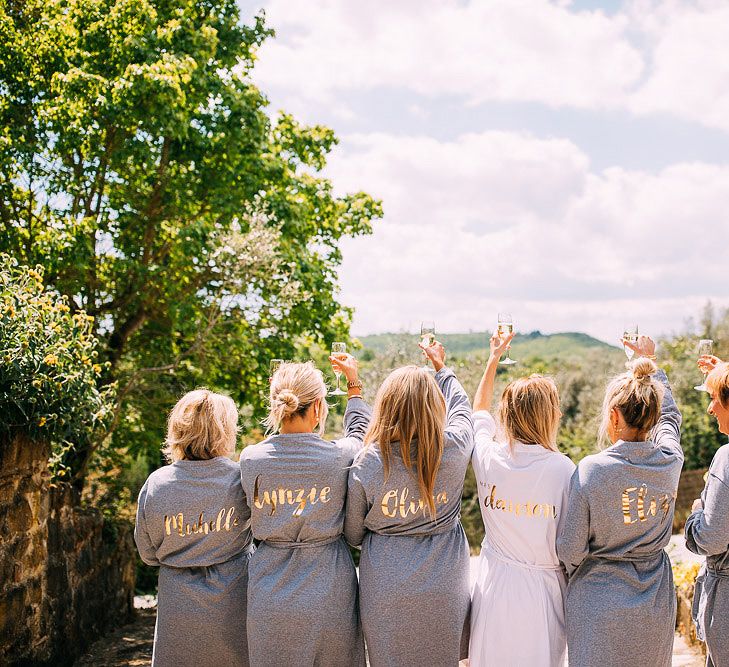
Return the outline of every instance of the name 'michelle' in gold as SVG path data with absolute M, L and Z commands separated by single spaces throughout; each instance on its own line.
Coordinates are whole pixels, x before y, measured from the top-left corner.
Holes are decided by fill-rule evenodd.
M 402 489 L 391 489 L 384 494 L 381 501 L 381 510 L 384 515 L 390 518 L 398 516 L 404 518 L 421 512 L 425 513 L 425 502 L 419 498 L 410 498 L 410 490 L 406 487 Z M 432 497 L 436 505 L 442 505 L 448 503 L 448 497 L 446 492 L 440 492 Z
M 270 508 L 270 516 L 274 515 L 278 507 L 287 505 L 295 508 L 292 514 L 295 518 L 301 516 L 306 506 L 319 503 L 326 504 L 331 500 L 330 495 L 331 489 L 328 485 L 318 489 L 315 485 L 308 490 L 303 488 L 291 489 L 281 487 L 269 490 L 260 491 L 260 474 L 254 480 L 254 506 L 259 509 L 263 509 L 267 504 Z
M 675 494 L 665 493 L 647 498 L 648 492 L 647 485 L 638 486 L 625 488 L 622 493 L 622 511 L 624 524 L 629 525 L 639 521 L 644 522 L 650 517 L 656 518 L 659 505 L 662 512 L 661 521 L 665 520 L 669 513 Z M 649 501 L 646 508 L 646 500 Z
M 214 519 L 206 521 L 203 511 L 200 513 L 197 521 L 191 524 L 184 522 L 184 516 L 182 512 L 172 515 L 165 515 L 164 520 L 165 534 L 169 536 L 174 532 L 183 537 L 198 534 L 208 534 L 212 532 L 220 532 L 224 530 L 228 532 L 235 526 L 239 526 L 239 520 L 235 513 L 235 506 L 228 509 L 222 508 Z
M 510 499 L 498 498 L 496 485 L 483 483 L 481 484 L 489 489 L 484 500 L 484 505 L 487 509 L 504 511 L 512 513 L 516 516 L 533 517 L 556 519 L 558 515 L 558 510 L 557 506 L 549 503 L 525 502 L 515 502 Z

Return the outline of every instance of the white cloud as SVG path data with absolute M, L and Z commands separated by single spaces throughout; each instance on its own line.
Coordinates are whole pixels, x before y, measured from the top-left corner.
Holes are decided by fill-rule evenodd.
M 342 299 L 357 308 L 354 331 L 362 333 L 415 327 L 422 318 L 435 317 L 443 331 L 469 330 L 488 326 L 497 310 L 508 307 L 519 320 L 521 329 L 580 329 L 610 340 L 625 318 L 638 320 L 642 327 L 658 332 L 677 328 L 710 297 L 725 303 L 725 262 L 716 249 L 729 247 L 729 224 L 724 210 L 729 199 L 729 167 L 700 164 L 677 164 L 656 174 L 613 168 L 600 173 L 590 172 L 589 162 L 576 146 L 565 140 L 543 140 L 520 134 L 490 132 L 465 135 L 452 142 L 437 142 L 431 138 L 375 135 L 346 137 L 332 159 L 328 174 L 341 189 L 363 188 L 385 199 L 385 217 L 372 237 L 348 240 L 343 244 Z
M 663 113 L 729 132 L 729 62 L 726 45 L 729 28 L 729 5 L 723 0 L 692 2 L 685 0 L 627 0 L 623 9 L 610 15 L 598 10 L 577 10 L 565 2 L 542 0 L 496 0 L 464 3 L 459 0 L 375 0 L 365 3 L 310 0 L 305 3 L 271 0 L 265 4 L 269 23 L 277 29 L 278 37 L 264 43 L 254 77 L 267 90 L 274 91 L 285 107 L 305 118 L 311 105 L 339 105 L 343 94 L 387 95 L 389 91 L 407 91 L 434 100 L 453 96 L 475 106 L 492 101 L 531 102 L 548 106 L 596 110 L 625 110 L 638 115 Z
M 623 15 L 609 17 L 598 11 L 575 12 L 544 0 L 503 0 L 465 4 L 456 0 L 379 0 L 363 3 L 314 0 L 304 3 L 272 0 L 265 5 L 269 23 L 277 29 L 279 37 L 264 44 L 255 76 L 267 86 L 279 87 L 313 99 L 329 99 L 341 91 L 379 88 L 404 88 L 426 96 L 461 95 L 471 104 L 493 99 L 535 101 L 555 106 L 570 105 L 579 107 L 610 106 L 621 98 L 624 90 L 636 82 L 644 67 L 641 55 L 624 36 L 629 20 Z
M 679 2 L 639 2 L 633 7 L 632 12 L 649 46 L 652 63 L 647 77 L 628 100 L 628 108 L 637 113 L 644 114 L 664 112 L 713 127 L 729 131 L 729 55 L 727 51 L 727 41 L 729 34 L 729 4 L 722 2 L 683 3 Z

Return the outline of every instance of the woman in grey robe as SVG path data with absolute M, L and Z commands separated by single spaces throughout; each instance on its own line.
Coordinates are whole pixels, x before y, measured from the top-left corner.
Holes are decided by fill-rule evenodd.
M 701 498 L 696 500 L 685 526 L 686 547 L 691 551 L 707 558 L 698 576 L 694 593 L 693 614 L 698 637 L 707 643 L 707 666 L 714 667 L 729 665 L 729 443 L 719 448 L 713 459 L 707 475 L 706 485 Z M 705 382 L 711 398 L 708 412 L 716 417 L 720 432 L 729 435 L 729 364 L 723 363 L 716 357 L 702 357 L 704 370 L 711 370 Z
M 357 458 L 350 472 L 345 534 L 350 545 L 362 545 L 360 564 L 360 610 L 371 667 L 398 666 L 452 667 L 467 655 L 470 600 L 469 571 L 469 546 L 460 521 L 460 507 L 464 478 L 473 448 L 474 437 L 469 399 L 452 371 L 444 365 L 444 350 L 438 342 L 425 350 L 437 370 L 434 383 L 432 374 L 422 368 L 408 367 L 393 372 L 378 392 L 369 439 L 375 437 Z M 438 428 L 442 455 L 436 469 L 430 504 L 418 480 L 418 463 L 431 452 L 423 451 L 424 443 Z M 379 434 L 389 433 L 408 442 L 406 462 L 399 441 L 390 450 L 390 462 L 386 463 Z
M 246 602 L 248 561 L 253 550 L 250 528 L 250 512 L 244 501 L 237 464 L 228 458 L 235 452 L 238 413 L 232 399 L 203 390 L 187 393 L 173 409 L 169 420 L 166 452 L 172 463 L 153 472 L 142 487 L 139 497 L 135 529 L 135 540 L 142 560 L 149 565 L 159 566 L 158 602 L 152 663 L 154 667 L 249 665 L 246 630 Z
M 369 409 L 361 398 L 355 359 L 347 354 L 331 361 L 347 377 L 349 398 L 344 420 L 345 438 L 333 442 L 321 437 L 327 413 L 326 388 L 321 373 L 311 364 L 288 363 L 281 366 L 272 378 L 269 428 L 281 431 L 260 443 L 243 449 L 240 460 L 240 473 L 246 500 L 251 512 L 253 536 L 261 543 L 250 561 L 248 599 L 248 633 L 251 664 L 257 667 L 306 666 L 331 667 L 347 665 L 365 667 L 365 654 L 357 601 L 357 578 L 352 556 L 342 535 L 348 471 L 361 444 L 369 419 Z
M 612 445 L 602 452 L 582 459 L 571 480 L 567 510 L 557 545 L 557 553 L 569 577 L 565 604 L 569 665 L 622 667 L 630 664 L 666 667 L 670 665 L 675 625 L 676 601 L 670 562 L 664 549 L 670 538 L 678 483 L 683 460 L 680 438 L 681 416 L 673 399 L 666 375 L 647 357 L 654 358 L 655 344 L 643 335 L 633 347 L 638 356 L 630 370 L 609 383 L 603 408 L 603 425 Z

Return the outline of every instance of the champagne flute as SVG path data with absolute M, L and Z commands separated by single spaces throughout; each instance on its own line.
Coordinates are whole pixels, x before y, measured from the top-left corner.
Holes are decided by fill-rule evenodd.
M 498 314 L 497 323 L 497 331 L 499 338 L 504 339 L 513 331 L 513 319 L 511 314 L 503 312 Z M 506 355 L 499 363 L 505 365 L 512 365 L 518 362 L 510 358 L 510 348 L 507 348 Z
M 270 360 L 269 365 L 269 382 L 272 382 L 273 377 L 279 368 L 285 361 L 282 359 L 275 358 Z
M 623 341 L 627 341 L 634 344 L 637 343 L 638 337 L 638 324 L 629 324 L 624 327 Z M 633 358 L 634 354 L 634 350 L 624 345 L 624 351 L 629 361 Z
M 713 352 L 713 340 L 709 339 L 700 339 L 698 346 L 698 356 L 711 355 Z M 706 378 L 709 373 L 704 373 L 703 378 L 702 384 L 694 387 L 695 390 L 707 392 L 709 390 L 706 386 Z
M 329 396 L 339 396 L 346 395 L 346 392 L 340 389 L 340 380 L 342 373 L 334 367 L 334 373 L 336 377 L 337 381 L 336 389 L 329 392 Z M 342 342 L 332 342 L 331 352 L 332 356 L 346 354 L 346 343 Z
M 431 346 L 435 341 L 436 330 L 434 321 L 423 321 L 421 324 L 421 344 L 426 347 Z M 429 371 L 432 370 L 429 364 L 429 361 L 426 355 L 426 359 L 423 368 Z

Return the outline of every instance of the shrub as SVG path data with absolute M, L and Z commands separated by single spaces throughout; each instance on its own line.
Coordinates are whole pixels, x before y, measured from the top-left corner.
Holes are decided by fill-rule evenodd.
M 32 268 L 19 265 L 16 260 L 3 253 L 0 258 L 0 437 L 4 442 L 20 434 L 35 440 L 43 440 L 51 443 L 52 453 L 49 463 L 54 481 L 70 481 L 75 473 L 74 464 L 108 423 L 113 413 L 114 385 L 101 383 L 105 365 L 97 362 L 97 342 L 93 329 L 93 319 L 81 311 L 72 313 L 67 300 L 44 287 L 42 267 Z

